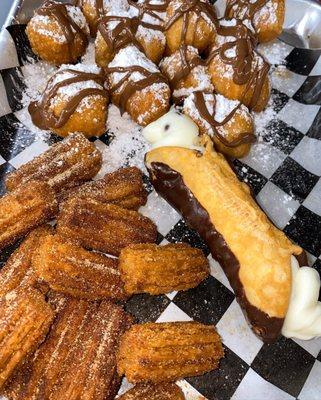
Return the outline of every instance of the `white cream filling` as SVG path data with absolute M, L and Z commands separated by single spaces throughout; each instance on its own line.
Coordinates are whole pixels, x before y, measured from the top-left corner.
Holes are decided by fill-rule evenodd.
M 153 149 L 154 148 L 168 146 L 182 147 L 200 150 L 199 141 L 199 129 L 192 119 L 185 115 L 178 113 L 173 107 L 169 112 L 147 126 L 143 130 L 143 134 L 146 140 L 151 143 Z
M 301 267 L 300 269 L 298 262 L 293 255 L 291 260 L 292 274 L 292 288 L 290 302 L 282 330 L 282 334 L 286 337 L 296 338 L 306 340 L 321 336 L 321 304 L 318 300 L 321 284 L 319 275 L 317 271 L 310 267 Z

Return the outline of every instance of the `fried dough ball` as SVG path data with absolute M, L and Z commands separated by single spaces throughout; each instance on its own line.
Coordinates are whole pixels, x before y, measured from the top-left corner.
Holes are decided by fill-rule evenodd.
M 26 30 L 27 35 L 34 53 L 44 60 L 57 65 L 76 62 L 77 59 L 84 54 L 88 43 L 87 36 L 90 32 L 84 16 L 79 8 L 75 6 L 52 2 L 46 2 L 43 6 L 36 10 L 34 15 L 28 24 Z
M 216 17 L 214 7 L 206 0 L 171 0 L 167 9 L 167 15 L 165 23 L 167 45 L 166 54 L 171 54 L 177 50 L 182 44 L 190 45 L 196 48 L 202 53 L 211 43 L 215 34 L 215 21 Z M 177 14 L 178 19 L 173 23 L 171 25 L 171 19 Z M 189 15 L 186 19 L 186 26 L 183 20 L 185 14 Z M 186 32 L 185 36 L 181 34 L 184 32 L 185 28 L 186 28 Z
M 41 129 L 52 130 L 60 136 L 65 137 L 71 133 L 78 132 L 83 133 L 86 137 L 99 136 L 105 132 L 107 115 L 108 96 L 103 86 L 103 78 L 100 74 L 100 69 L 95 66 L 88 66 L 81 64 L 74 65 L 76 66 L 65 65 L 60 68 L 56 74 L 51 77 L 41 99 L 38 102 L 30 104 L 29 109 L 34 124 Z M 71 106 L 73 101 L 76 101 L 76 107 Z M 73 82 L 69 81 L 73 78 Z M 65 80 L 66 84 L 62 84 Z
M 203 94 L 206 107 L 209 113 L 218 124 L 222 124 L 215 128 L 203 117 L 197 107 L 197 103 L 195 99 L 195 92 L 184 101 L 183 112 L 191 118 L 198 126 L 202 135 L 209 135 L 212 139 L 218 151 L 229 156 L 237 158 L 241 158 L 248 154 L 251 147 L 251 143 L 255 140 L 254 131 L 253 119 L 246 106 L 242 105 L 237 101 L 230 100 L 219 94 Z M 221 123 L 235 110 L 230 119 L 224 124 Z M 220 134 L 230 145 L 225 145 L 220 138 Z M 235 145 L 230 144 L 235 140 Z M 238 140 L 241 144 L 236 144 Z
M 247 0 L 227 0 L 227 17 L 232 18 L 238 18 L 244 20 L 249 19 L 253 27 L 258 38 L 259 42 L 263 43 L 271 41 L 277 38 L 282 32 L 285 14 L 285 0 L 266 0 L 261 7 L 259 5 L 260 1 L 250 2 Z

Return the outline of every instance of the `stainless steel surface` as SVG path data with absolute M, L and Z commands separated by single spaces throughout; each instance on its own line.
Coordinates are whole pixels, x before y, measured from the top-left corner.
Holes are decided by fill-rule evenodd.
M 286 0 L 286 15 L 283 32 L 280 37 L 281 40 L 295 47 L 313 49 L 321 49 L 321 4 L 319 1 L 303 0 Z

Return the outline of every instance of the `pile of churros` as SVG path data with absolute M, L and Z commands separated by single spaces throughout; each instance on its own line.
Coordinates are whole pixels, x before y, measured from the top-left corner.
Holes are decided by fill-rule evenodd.
M 99 180 L 92 180 L 102 165 L 101 153 L 82 134 L 76 133 L 56 144 L 43 154 L 6 176 L 7 193 L 0 200 L 0 250 L 23 239 L 0 272 L 0 390 L 9 400 L 115 399 L 123 375 L 136 386 L 120 398 L 125 399 L 184 399 L 181 389 L 174 382 L 181 378 L 203 374 L 217 368 L 223 355 L 222 343 L 214 327 L 192 322 L 134 324 L 133 318 L 124 311 L 123 305 L 130 296 L 141 293 L 154 295 L 193 288 L 209 276 L 209 263 L 202 251 L 181 243 L 160 246 L 156 245 L 157 229 L 153 222 L 138 212 L 139 207 L 146 203 L 147 196 L 140 171 L 134 167 L 124 168 L 107 175 Z

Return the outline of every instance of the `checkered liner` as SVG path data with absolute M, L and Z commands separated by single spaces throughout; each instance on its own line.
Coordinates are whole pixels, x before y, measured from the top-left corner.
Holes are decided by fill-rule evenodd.
M 200 377 L 187 379 L 183 386 L 189 388 L 190 398 L 198 400 L 200 394 L 209 399 L 258 400 L 265 398 L 272 400 L 316 400 L 321 398 L 321 339 L 306 342 L 281 338 L 273 345 L 263 344 L 251 331 L 246 323 L 230 286 L 220 266 L 212 259 L 206 246 L 195 232 L 189 229 L 177 213 L 154 192 L 146 177 L 147 186 L 149 193 L 148 202 L 142 211 L 157 223 L 159 232 L 158 243 L 185 241 L 202 249 L 209 259 L 211 266 L 211 276 L 197 288 L 184 292 L 160 296 L 139 295 L 132 298 L 125 307 L 141 322 L 150 321 L 194 320 L 216 325 L 225 345 L 225 356 L 218 370 Z M 321 274 L 321 62 L 321 51 L 301 50 L 282 44 L 286 52 L 287 65 L 282 74 L 273 73 L 274 113 L 260 142 L 254 145 L 249 156 L 234 163 L 240 178 L 251 186 L 258 201 L 274 223 L 308 252 L 312 264 Z M 53 134 L 47 141 L 41 141 L 19 121 L 19 113 L 22 108 L 21 100 L 24 87 L 21 74 L 30 59 L 38 61 L 30 49 L 23 25 L 12 25 L 2 32 L 2 39 L 6 46 L 0 56 L 0 195 L 5 192 L 3 179 L 6 174 L 45 150 L 59 138 Z M 109 144 L 110 136 L 106 135 L 95 141 L 101 149 Z M 0 254 L 0 262 L 4 263 L 13 249 L 9 248 Z

